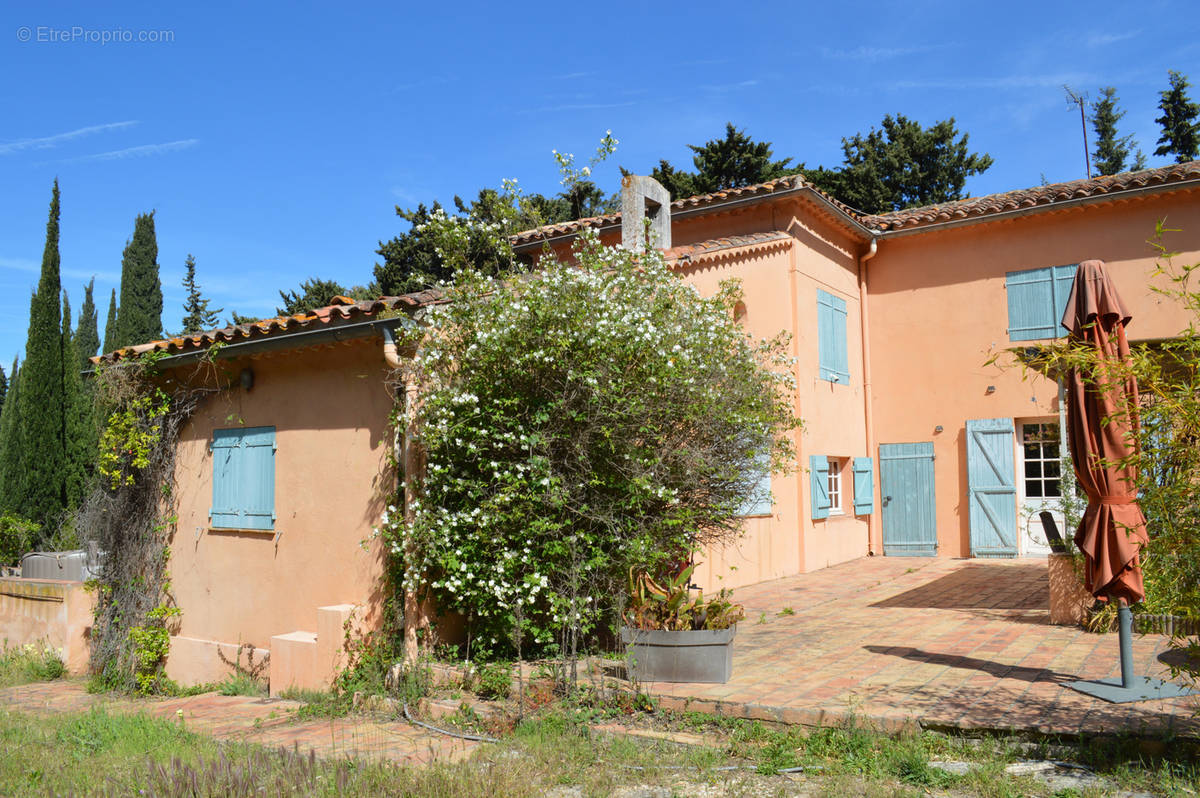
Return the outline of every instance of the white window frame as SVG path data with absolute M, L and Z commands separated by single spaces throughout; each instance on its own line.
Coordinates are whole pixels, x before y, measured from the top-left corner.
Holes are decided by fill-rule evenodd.
M 829 515 L 844 515 L 842 503 L 842 470 L 843 462 L 840 458 L 830 457 L 827 460 L 827 480 L 829 504 Z

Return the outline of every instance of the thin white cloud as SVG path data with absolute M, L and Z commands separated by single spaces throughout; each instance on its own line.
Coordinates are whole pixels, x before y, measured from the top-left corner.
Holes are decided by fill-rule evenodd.
M 632 106 L 638 104 L 630 100 L 629 102 L 611 103 L 569 103 L 522 110 L 520 113 L 535 113 L 590 110 L 618 108 Z
M 865 45 L 849 49 L 821 48 L 821 55 L 828 59 L 853 61 L 871 63 L 924 53 L 944 48 L 944 45 L 932 46 L 902 47 L 878 47 Z
M 101 284 L 110 283 L 119 284 L 119 274 L 111 272 L 93 271 L 60 267 L 60 277 L 75 280 L 89 281 L 94 277 Z M 0 269 L 4 269 L 34 274 L 41 274 L 41 264 L 25 258 L 10 258 L 0 256 Z M 64 286 L 70 293 L 73 289 L 69 286 Z M 81 289 L 78 296 L 82 297 Z
M 199 143 L 199 139 L 189 139 L 163 143 L 143 145 L 56 161 L 56 163 L 73 163 L 97 161 L 111 161 L 154 156 L 190 148 Z
M 702 86 L 703 89 L 714 92 L 725 92 L 748 88 L 758 85 L 760 81 L 756 79 L 748 79 L 742 81 L 724 84 L 706 85 Z
M 137 120 L 124 121 L 84 127 L 63 133 L 42 137 L 23 139 L 6 143 L 0 143 L 0 155 L 6 155 L 29 149 L 44 149 L 54 147 L 62 143 L 97 133 L 123 129 L 139 124 Z
M 1086 40 L 1086 45 L 1091 48 L 1102 47 L 1135 38 L 1140 35 L 1141 31 L 1129 31 L 1120 33 L 1106 33 L 1100 32 L 1092 33 Z
M 1100 81 L 1098 77 L 1084 73 L 1070 73 L 1047 75 L 1015 75 L 995 77 L 966 77 L 945 79 L 911 80 L 895 81 L 889 85 L 894 89 L 938 89 L 943 90 L 1008 89 L 1055 88 L 1060 89 L 1064 85 L 1088 85 Z
M 555 76 L 554 79 L 559 80 L 571 80 L 594 76 L 600 73 L 596 71 L 577 71 Z

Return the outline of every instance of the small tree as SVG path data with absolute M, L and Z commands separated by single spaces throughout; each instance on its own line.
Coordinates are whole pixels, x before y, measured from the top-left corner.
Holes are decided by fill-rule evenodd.
M 429 310 L 429 325 L 413 365 L 421 386 L 418 419 L 427 472 L 406 476 L 416 501 L 416 520 L 411 530 L 391 519 L 386 526 L 410 587 L 426 583 L 441 609 L 461 611 L 468 619 L 475 653 L 511 652 L 514 628 L 539 651 L 555 650 L 572 659 L 584 637 L 612 612 L 633 568 L 652 569 L 685 560 L 700 545 L 732 542 L 741 532 L 740 505 L 757 490 L 764 462 L 786 471 L 792 455 L 786 432 L 798 425 L 790 410 L 793 384 L 785 334 L 761 343 L 750 340 L 732 315 L 740 293 L 733 283 L 708 299 L 674 275 L 657 252 L 637 256 L 584 235 L 569 263 L 547 255 L 528 276 L 505 282 L 464 269 L 447 292 L 447 302 Z M 469 237 L 451 223 L 442 249 Z
M 1117 124 L 1125 115 L 1125 111 L 1118 109 L 1115 87 L 1101 88 L 1101 97 L 1092 104 L 1092 125 L 1096 135 L 1096 143 L 1093 155 L 1093 161 L 1099 175 L 1113 175 L 1124 171 L 1126 162 L 1134 145 L 1132 135 L 1117 136 Z
M 182 333 L 187 334 L 192 334 L 215 328 L 218 324 L 219 315 L 224 308 L 210 309 L 209 305 L 211 300 L 203 296 L 196 281 L 196 266 L 194 257 L 189 252 L 185 261 L 185 276 L 182 284 L 187 293 L 187 298 L 183 307 L 185 314 L 182 321 Z
M 1150 287 L 1186 311 L 1190 322 L 1175 337 L 1159 343 L 1131 345 L 1129 363 L 1102 359 L 1093 347 L 1065 340 L 1045 349 L 1037 370 L 1056 374 L 1078 368 L 1091 385 L 1101 376 L 1108 384 L 1120 384 L 1131 376 L 1137 380 L 1140 396 L 1136 419 L 1110 418 L 1103 422 L 1119 421 L 1129 429 L 1139 429 L 1137 442 L 1128 459 L 1104 464 L 1120 468 L 1131 466 L 1138 470 L 1137 494 L 1146 519 L 1149 544 L 1142 549 L 1141 558 L 1146 590 L 1145 610 L 1200 619 L 1200 288 L 1194 282 L 1200 275 L 1200 264 L 1180 265 L 1162 243 L 1164 234 L 1172 232 L 1159 223 L 1154 244 L 1161 254 L 1152 276 L 1160 280 Z M 1191 679 L 1200 675 L 1200 636 L 1179 636 L 1173 641 L 1176 646 L 1191 649 Z
M 1192 101 L 1186 92 L 1190 85 L 1185 75 L 1171 69 L 1169 73 L 1170 88 L 1160 93 L 1159 107 L 1163 115 L 1155 120 L 1161 127 L 1163 133 L 1157 142 L 1160 146 L 1153 153 L 1158 156 L 1176 155 L 1176 162 L 1182 163 L 1195 159 L 1200 152 L 1200 104 Z

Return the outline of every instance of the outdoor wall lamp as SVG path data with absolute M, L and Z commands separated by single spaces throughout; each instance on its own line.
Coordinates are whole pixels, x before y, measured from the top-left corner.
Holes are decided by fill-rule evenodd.
M 995 393 L 996 389 L 994 385 L 989 385 L 986 389 L 985 393 L 990 395 L 991 394 Z
M 246 367 L 241 370 L 240 375 L 240 384 L 246 391 L 250 391 L 253 387 L 255 377 L 254 373 L 250 367 Z
M 934 429 L 935 434 L 936 433 L 941 433 L 945 430 L 944 429 L 942 425 L 937 425 Z

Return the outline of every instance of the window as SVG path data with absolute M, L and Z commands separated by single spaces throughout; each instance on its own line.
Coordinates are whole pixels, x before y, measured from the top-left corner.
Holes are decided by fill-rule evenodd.
M 1061 494 L 1060 480 L 1061 472 L 1059 425 L 1054 423 L 1024 423 L 1023 428 L 1024 468 L 1024 495 L 1028 498 L 1058 498 Z
M 212 445 L 213 469 L 213 500 L 210 513 L 212 528 L 221 529 L 273 530 L 275 517 L 274 508 L 274 480 L 275 430 L 273 426 L 214 430 Z
M 756 485 L 751 495 L 747 496 L 740 509 L 738 514 L 742 516 L 757 516 L 770 515 L 772 510 L 771 479 L 768 457 L 762 457 L 756 465 L 760 475 Z
M 1007 272 L 1006 277 L 1009 327 L 1008 331 L 1011 342 L 1062 337 L 1066 331 L 1061 326 L 1061 321 L 1071 289 L 1077 265 L 1072 264 L 1021 271 Z
M 829 515 L 838 515 L 843 514 L 842 506 L 841 473 L 841 461 L 836 458 L 829 457 L 827 461 L 827 483 L 829 510 Z
M 817 293 L 818 305 L 817 312 L 819 359 L 819 379 L 848 385 L 849 379 L 846 329 L 847 314 L 845 300 L 818 289 Z

